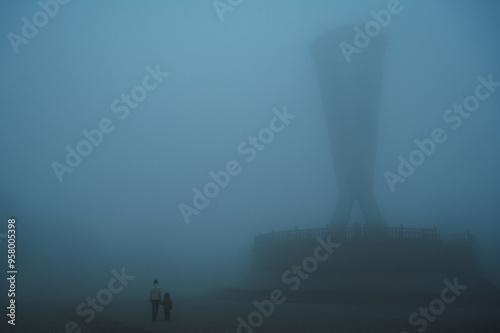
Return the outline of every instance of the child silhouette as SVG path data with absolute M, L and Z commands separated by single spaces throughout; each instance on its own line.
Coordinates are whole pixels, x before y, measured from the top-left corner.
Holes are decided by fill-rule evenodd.
M 164 301 L 160 304 L 163 304 L 164 316 L 165 320 L 168 321 L 170 320 L 170 312 L 172 308 L 173 304 L 172 301 L 170 297 L 170 293 L 165 293 L 164 296 Z

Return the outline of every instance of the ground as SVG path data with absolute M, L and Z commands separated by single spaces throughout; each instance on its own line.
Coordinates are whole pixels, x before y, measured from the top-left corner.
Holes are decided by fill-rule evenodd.
M 214 300 L 204 297 L 193 297 L 189 298 L 174 298 L 174 306 L 171 316 L 171 321 L 164 321 L 161 307 L 158 320 L 153 323 L 149 301 L 142 299 L 114 300 L 87 325 L 82 319 L 88 318 L 75 315 L 76 304 L 58 305 L 24 304 L 19 306 L 15 326 L 10 326 L 7 332 L 39 333 L 44 332 L 65 332 L 65 324 L 72 320 L 76 322 L 82 333 L 93 332 L 117 332 L 124 333 L 133 332 L 140 333 L 151 332 L 214 333 L 237 332 L 238 324 L 237 317 L 247 318 L 256 309 L 251 302 Z M 371 306 L 328 304 L 287 303 L 276 306 L 274 313 L 265 318 L 261 326 L 253 329 L 253 332 L 277 333 L 312 332 L 366 333 L 417 332 L 417 327 L 409 325 L 408 317 L 419 308 L 415 306 Z M 425 332 L 465 332 L 500 332 L 500 307 L 454 307 L 450 305 L 433 322 L 429 322 Z M 252 330 L 241 329 L 240 333 L 252 333 Z

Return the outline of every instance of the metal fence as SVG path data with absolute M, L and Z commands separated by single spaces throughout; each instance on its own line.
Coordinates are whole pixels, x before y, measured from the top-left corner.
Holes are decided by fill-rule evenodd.
M 437 232 L 437 228 L 406 228 L 402 226 L 395 228 L 381 228 L 373 229 L 361 227 L 335 228 L 325 228 L 299 229 L 284 231 L 273 232 L 265 234 L 260 234 L 255 237 L 255 244 L 258 244 L 275 241 L 302 240 L 316 239 L 318 237 L 324 237 L 328 235 L 335 239 L 368 239 L 373 240 L 377 239 L 396 240 L 424 240 L 437 242 L 447 244 L 460 244 L 470 242 L 475 242 L 475 235 L 468 233 L 470 232 L 455 234 L 441 234 Z

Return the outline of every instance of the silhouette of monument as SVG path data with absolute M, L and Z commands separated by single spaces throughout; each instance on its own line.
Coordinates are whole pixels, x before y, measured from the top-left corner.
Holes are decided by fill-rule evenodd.
M 335 208 L 333 219 L 333 225 L 339 227 L 346 227 L 355 201 L 358 202 L 368 227 L 386 227 L 372 192 L 376 150 L 380 95 L 381 91 L 384 55 L 387 43 L 385 34 L 375 37 L 349 64 L 339 45 L 343 42 L 348 41 L 353 38 L 352 27 L 346 26 L 336 31 L 330 31 L 322 36 L 317 38 L 311 48 L 311 52 L 316 65 L 333 154 L 334 165 L 339 193 L 339 198 Z
M 482 277 L 477 260 L 477 246 L 475 236 L 469 233 L 445 235 L 439 233 L 436 227 L 427 229 L 422 228 L 388 227 L 383 219 L 373 196 L 373 183 L 384 53 L 387 45 L 387 37 L 379 34 L 348 63 L 338 44 L 353 38 L 352 27 L 344 27 L 337 30 L 332 30 L 317 38 L 310 49 L 316 65 L 330 138 L 339 197 L 332 220 L 327 228 L 296 229 L 260 234 L 255 238 L 252 250 L 253 260 L 248 275 L 234 288 L 219 289 L 212 295 L 219 298 L 252 300 L 269 297 L 269 291 L 290 282 L 300 282 L 300 287 L 292 293 L 287 293 L 287 302 L 325 302 L 367 304 L 406 304 L 421 305 L 436 297 L 443 288 L 443 280 L 453 281 L 457 276 L 460 282 L 465 282 L 468 287 L 456 304 L 499 306 L 500 293 L 496 287 Z M 340 245 L 324 262 L 314 258 L 318 244 L 327 240 Z M 353 205 L 357 201 L 365 219 L 365 226 L 347 227 Z

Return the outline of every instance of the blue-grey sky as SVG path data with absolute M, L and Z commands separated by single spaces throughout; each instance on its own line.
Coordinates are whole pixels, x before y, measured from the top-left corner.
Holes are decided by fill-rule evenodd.
M 47 9 L 54 15 L 35 33 L 25 26 L 24 32 L 35 36 L 23 38 L 24 16 L 30 23 L 42 8 L 38 1 L 5 1 L 0 4 L 0 92 L 0 142 L 0 191 L 2 219 L 13 216 L 18 219 L 19 265 L 43 285 L 51 281 L 41 273 L 44 269 L 63 270 L 69 279 L 90 281 L 87 289 L 99 284 L 112 268 L 125 267 L 138 278 L 135 287 L 138 293 L 155 277 L 180 290 L 207 290 L 243 273 L 249 261 L 253 237 L 260 232 L 326 226 L 331 220 L 338 193 L 316 70 L 309 48 L 317 36 L 346 24 L 362 26 L 373 18 L 369 12 L 385 9 L 390 1 L 268 1 L 260 0 L 246 1 L 219 15 L 212 1 L 114 1 L 72 1 Z M 445 111 L 475 92 L 479 76 L 500 82 L 498 5 L 496 1 L 400 1 L 400 11 L 381 32 L 388 36 L 382 86 L 374 186 L 374 195 L 388 226 L 437 227 L 441 232 L 457 233 L 469 230 L 479 236 L 484 257 L 498 260 L 500 168 L 500 88 L 494 92 L 455 130 L 442 119 Z M 428 138 L 434 128 L 443 128 L 448 137 L 415 172 L 391 192 L 383 173 L 397 171 L 399 154 L 406 157 L 416 148 L 414 140 Z M 201 189 L 211 179 L 208 173 L 221 171 L 234 159 L 242 170 L 187 224 L 178 207 L 182 203 L 193 206 L 193 188 Z M 73 149 L 85 138 L 81 131 L 97 129 L 103 120 L 113 128 L 80 164 L 58 178 L 52 163 L 66 164 L 67 146 Z M 239 145 L 262 130 L 283 108 L 295 116 L 250 163 L 238 150 Z M 159 83 L 133 108 L 121 100 L 156 70 L 164 74 L 146 79 L 149 86 Z M 362 222 L 361 214 L 354 211 L 351 223 Z M 116 98 L 123 111 L 111 108 Z

